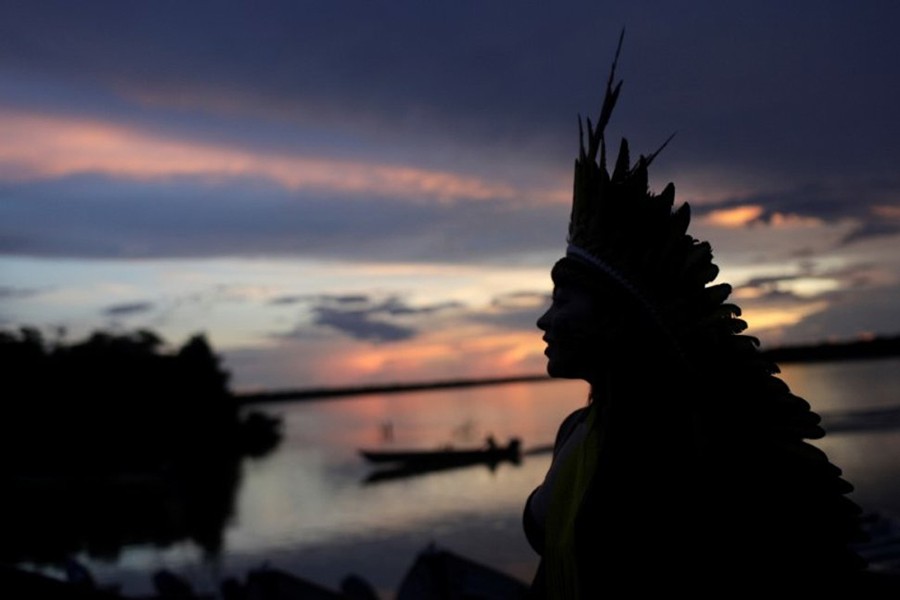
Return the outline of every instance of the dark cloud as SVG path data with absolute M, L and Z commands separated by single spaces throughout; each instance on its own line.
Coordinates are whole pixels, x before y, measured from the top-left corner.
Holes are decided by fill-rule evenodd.
M 17 299 L 30 297 L 40 294 L 39 290 L 27 288 L 21 288 L 5 285 L 0 285 L 0 300 L 9 299 Z
M 331 302 L 339 304 L 345 304 L 366 303 L 370 299 L 365 295 L 333 295 L 329 294 L 323 295 L 313 295 L 306 294 L 302 295 L 291 295 L 281 296 L 273 299 L 268 303 L 271 305 L 292 305 L 319 302 Z
M 154 303 L 150 302 L 135 302 L 131 303 L 126 303 L 118 304 L 107 307 L 102 311 L 105 316 L 116 316 L 114 317 L 128 316 L 142 314 L 152 311 L 155 307 Z
M 740 286 L 742 288 L 749 288 L 753 289 L 760 288 L 770 288 L 780 283 L 794 281 L 801 278 L 808 277 L 808 273 L 802 274 L 779 275 L 769 276 L 760 276 L 749 279 L 747 282 Z
M 839 243 L 843 244 L 878 236 L 890 236 L 900 234 L 900 219 L 886 217 L 879 213 L 879 208 L 887 204 L 896 205 L 900 186 L 900 178 L 888 179 L 855 179 L 849 174 L 845 180 L 826 183 L 811 183 L 784 190 L 759 193 L 691 207 L 693 212 L 702 216 L 717 210 L 756 205 L 763 209 L 759 216 L 749 222 L 749 226 L 760 223 L 771 223 L 780 217 L 801 217 L 818 219 L 831 224 L 850 219 L 857 224 Z
M 776 289 L 767 289 L 752 298 L 751 303 L 756 306 L 770 304 L 784 305 L 787 304 L 805 304 L 810 302 L 810 298 L 801 296 L 791 291 Z M 749 302 L 739 302 L 742 304 L 749 304 Z
M 316 296 L 321 300 L 332 302 L 339 304 L 350 304 L 363 303 L 368 301 L 368 296 L 357 294 L 339 295 L 325 294 Z
M 710 167 L 763 173 L 758 189 L 771 189 L 773 179 L 807 182 L 782 192 L 759 193 L 718 203 L 718 208 L 759 202 L 765 221 L 776 213 L 813 216 L 830 222 L 850 217 L 860 224 L 844 241 L 897 233 L 900 226 L 870 212 L 876 197 L 898 188 L 900 72 L 883 57 L 900 55 L 900 40 L 893 27 L 900 5 L 883 1 L 850 7 L 805 0 L 787 7 L 768 0 L 740 10 L 707 0 L 685 7 L 598 3 L 518 4 L 512 12 L 506 5 L 465 2 L 443 7 L 409 0 L 383 5 L 361 2 L 320 4 L 277 2 L 267 10 L 248 13 L 243 5 L 202 2 L 148 7 L 140 3 L 14 3 L 0 22 L 0 105 L 137 124 L 163 137 L 197 138 L 217 144 L 321 156 L 376 156 L 387 163 L 447 168 L 523 183 L 537 169 L 566 181 L 575 146 L 575 115 L 595 110 L 620 27 L 629 26 L 620 71 L 626 83 L 610 136 L 626 131 L 636 151 L 653 148 L 675 128 L 680 136 L 658 162 L 663 177 Z M 563 234 L 543 223 L 565 223 L 565 208 L 521 208 L 504 212 L 502 201 L 462 206 L 410 205 L 381 198 L 299 197 L 255 181 L 209 187 L 185 180 L 137 184 L 88 175 L 40 184 L 5 185 L 0 191 L 0 253 L 46 256 L 147 257 L 280 254 L 463 261 L 559 247 Z
M 545 88 L 559 64 L 526 41 L 542 38 L 545 51 L 551 48 L 574 60 L 578 48 L 567 48 L 561 31 L 570 20 L 565 13 L 521 5 L 515 11 L 482 5 L 447 9 L 406 2 L 379 7 L 363 2 L 352 2 L 339 6 L 284 3 L 250 15 L 241 7 L 203 3 L 173 6 L 175 20 L 162 8 L 149 9 L 139 4 L 91 6 L 79 11 L 66 4 L 35 10 L 21 4 L 9 10 L 0 29 L 0 65 L 67 79 L 97 82 L 111 88 L 190 98 L 194 93 L 236 108 L 260 107 L 287 112 L 342 116 L 357 125 L 373 118 L 409 129 L 448 119 L 470 131 L 507 129 L 511 116 L 533 113 L 551 96 Z
M 315 312 L 315 324 L 331 327 L 360 340 L 380 342 L 391 342 L 404 340 L 416 336 L 415 328 L 395 324 L 374 318 L 371 312 L 365 311 L 342 311 L 337 309 L 325 307 L 318 307 Z
M 870 219 L 856 227 L 841 240 L 842 245 L 848 245 L 857 241 L 870 239 L 874 237 L 883 237 L 894 236 L 900 234 L 900 220 L 895 219 L 891 221 L 879 220 L 874 220 Z M 873 219 L 879 219 L 876 215 Z
M 825 309 L 806 318 L 785 330 L 785 338 L 800 342 L 815 342 L 828 338 L 849 339 L 868 334 L 895 334 L 900 332 L 900 323 L 897 319 L 897 299 L 900 295 L 900 286 L 894 285 L 879 288 L 851 289 L 828 293 L 821 296 L 829 302 Z
M 561 248 L 568 208 L 563 206 L 513 208 L 503 201 L 442 202 L 408 202 L 383 198 L 338 196 L 293 192 L 262 182 L 237 179 L 214 184 L 203 178 L 182 177 L 154 183 L 123 181 L 89 174 L 41 182 L 0 184 L 0 239 L 16 240 L 0 250 L 8 254 L 54 257 L 121 258 L 293 255 L 360 260 L 384 260 L 456 262 L 483 261 L 528 252 Z
M 437 312 L 455 308 L 459 308 L 463 306 L 460 302 L 448 301 L 429 305 L 419 306 L 411 306 L 397 296 L 392 296 L 368 309 L 373 313 L 382 313 L 394 316 L 411 315 L 428 315 Z
M 459 2 L 448 5 L 406 1 L 389 3 L 343 2 L 339 4 L 279 2 L 262 11 L 248 12 L 244 4 L 204 3 L 20 3 L 5 7 L 0 27 L 0 69 L 39 81 L 66 82 L 81 93 L 51 94 L 32 81 L 30 92 L 6 93 L 10 100 L 32 106 L 36 98 L 102 114 L 114 101 L 92 97 L 95 88 L 121 99 L 144 98 L 145 109 L 161 107 L 145 98 L 164 99 L 173 106 L 157 124 L 212 133 L 214 123 L 200 124 L 217 105 L 231 116 L 257 112 L 260 126 L 266 119 L 327 123 L 376 138 L 443 135 L 471 144 L 570 159 L 575 114 L 595 108 L 620 27 L 628 27 L 621 69 L 627 83 L 617 123 L 647 149 L 676 128 L 683 133 L 678 142 L 679 164 L 739 164 L 822 173 L 855 166 L 889 173 L 898 159 L 900 76 L 888 57 L 900 54 L 895 28 L 900 7 L 894 2 L 874 1 L 861 5 L 799 1 L 788 7 L 773 0 L 756 2 L 750 7 L 705 0 L 684 7 L 661 3 L 517 3 L 514 11 L 502 3 Z M 233 122 L 231 135 L 253 139 L 256 128 Z
M 286 297 L 293 302 L 310 303 L 311 323 L 298 325 L 290 332 L 279 337 L 309 337 L 311 333 L 308 327 L 325 327 L 337 330 L 355 339 L 376 342 L 392 342 L 405 340 L 415 337 L 419 330 L 416 318 L 462 307 L 460 303 L 450 301 L 424 305 L 413 306 L 398 296 L 389 296 L 384 298 L 362 295 L 313 295 Z M 414 323 L 408 323 L 411 317 Z
M 812 277 L 833 277 L 838 274 L 827 275 L 815 274 L 815 266 L 809 265 L 795 273 L 753 277 L 738 287 L 735 291 L 749 291 L 757 293 L 754 297 L 755 302 L 767 299 L 775 300 L 798 299 L 799 297 L 790 291 L 784 290 L 782 284 L 787 284 Z
M 285 296 L 281 296 L 273 299 L 268 303 L 271 305 L 281 306 L 284 305 L 293 305 L 303 303 L 308 301 L 310 297 L 306 295 L 289 295 Z
M 748 291 L 756 293 L 752 296 L 752 303 L 793 301 L 800 302 L 809 302 L 811 298 L 817 300 L 831 298 L 833 294 L 842 294 L 840 290 L 876 288 L 881 287 L 878 276 L 879 266 L 866 262 L 852 263 L 839 268 L 818 268 L 814 262 L 802 262 L 795 273 L 753 277 L 738 287 L 736 291 Z M 791 284 L 815 279 L 837 281 L 837 291 L 829 290 L 812 295 L 800 295 L 790 290 Z
M 464 318 L 470 321 L 507 330 L 520 331 L 535 331 L 537 318 L 548 308 L 552 296 L 549 292 L 519 291 L 497 295 L 493 298 L 488 307 L 481 309 L 472 308 L 465 313 Z
M 450 4 L 413 1 L 319 3 L 275 2 L 252 12 L 242 3 L 97 1 L 88 3 L 58 1 L 5 3 L 0 21 L 0 108 L 139 127 L 163 140 L 198 140 L 216 148 L 292 156 L 352 158 L 466 174 L 530 191 L 532 185 L 568 187 L 576 143 L 575 114 L 596 111 L 619 28 L 628 27 L 620 69 L 626 85 L 609 131 L 611 142 L 622 132 L 630 138 L 634 154 L 654 148 L 674 129 L 680 134 L 655 164 L 653 177 L 683 185 L 689 175 L 735 173 L 744 195 L 693 208 L 698 213 L 750 204 L 763 206 L 762 223 L 780 214 L 855 224 L 842 243 L 900 234 L 900 223 L 878 207 L 896 207 L 900 158 L 900 71 L 889 57 L 900 55 L 900 37 L 896 33 L 900 4 L 887 0 L 854 3 L 762 1 L 740 4 L 701 0 L 690 4 L 618 2 L 488 3 L 464 0 Z M 46 181 L 21 181 L 15 164 L 0 165 L 18 183 L 0 182 L 0 254 L 63 258 L 133 258 L 236 256 L 297 256 L 343 260 L 514 263 L 563 249 L 568 206 L 537 206 L 499 198 L 476 202 L 401 201 L 395 198 L 288 191 L 270 181 L 235 178 L 228 181 L 181 177 L 132 182 L 90 173 Z M 318 306 L 321 325 L 374 341 L 415 335 L 423 308 L 375 298 L 328 302 L 286 295 L 271 304 Z M 528 327 L 537 315 L 511 297 L 472 317 L 511 327 Z
M 455 301 L 443 301 L 425 305 L 412 305 L 399 296 L 393 295 L 385 297 L 369 296 L 331 296 L 327 295 L 286 297 L 290 301 L 310 305 L 311 319 L 298 325 L 290 332 L 275 337 L 300 338 L 314 337 L 316 328 L 325 327 L 337 330 L 358 340 L 381 342 L 403 341 L 417 336 L 422 329 L 435 327 L 435 318 L 441 319 L 446 327 L 459 322 L 477 323 L 508 330 L 533 330 L 536 319 L 549 302 L 549 293 L 522 291 L 498 295 L 486 307 L 471 307 Z
M 542 306 L 548 303 L 552 297 L 550 293 L 545 292 L 527 291 L 516 291 L 495 296 L 491 301 L 491 306 L 496 308 L 505 309 L 509 309 L 532 308 L 536 306 Z

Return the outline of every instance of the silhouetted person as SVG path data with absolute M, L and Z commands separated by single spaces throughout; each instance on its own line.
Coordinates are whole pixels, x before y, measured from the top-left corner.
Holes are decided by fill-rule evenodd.
M 394 439 L 394 427 L 392 421 L 388 420 L 381 423 L 380 430 L 381 428 L 381 437 L 383 442 L 392 442 Z
M 614 63 L 601 113 L 595 126 L 588 121 L 587 148 L 583 143 L 575 167 L 574 197 L 566 255 L 552 268 L 553 303 L 536 324 L 544 332 L 549 375 L 590 382 L 590 401 L 561 423 L 547 479 L 529 496 L 524 516 L 527 539 L 543 557 L 531 590 L 536 598 L 591 599 L 686 594 L 690 597 L 732 598 L 755 593 L 786 597 L 852 589 L 865 563 L 847 546 L 860 539 L 859 508 L 844 496 L 852 489 L 823 453 L 804 440 L 823 437 L 818 416 L 775 375 L 777 368 L 759 355 L 756 339 L 738 334 L 746 327 L 736 306 L 725 303 L 731 289 L 727 284 L 709 285 L 717 275 L 710 247 L 686 234 L 690 218 L 687 204 L 674 211 L 674 187 L 670 184 L 657 196 L 648 191 L 647 168 L 657 153 L 631 163 L 624 139 L 612 175 L 607 171 L 604 131 L 619 93 Z

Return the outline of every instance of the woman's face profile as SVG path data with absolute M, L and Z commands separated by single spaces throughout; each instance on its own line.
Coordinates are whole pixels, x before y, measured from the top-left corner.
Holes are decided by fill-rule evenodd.
M 599 337 L 599 320 L 596 301 L 589 293 L 575 286 L 559 283 L 554 287 L 552 303 L 548 309 L 537 321 L 537 327 L 545 332 L 543 338 L 547 345 L 545 353 L 548 359 L 547 373 L 552 377 L 590 380 L 596 366 Z

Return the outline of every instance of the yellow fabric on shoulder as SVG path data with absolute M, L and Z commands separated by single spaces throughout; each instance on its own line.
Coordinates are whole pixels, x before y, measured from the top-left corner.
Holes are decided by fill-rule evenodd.
M 596 469 L 600 444 L 599 428 L 595 425 L 597 406 L 590 406 L 585 424 L 587 431 L 579 446 L 566 456 L 552 490 L 545 531 L 545 549 L 543 558 L 546 571 L 548 599 L 556 600 L 570 600 L 579 599 L 577 559 L 575 551 L 575 524 L 582 500 Z

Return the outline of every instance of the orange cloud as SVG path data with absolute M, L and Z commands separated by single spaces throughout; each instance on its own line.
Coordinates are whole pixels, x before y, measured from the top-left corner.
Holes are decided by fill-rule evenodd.
M 424 198 L 481 200 L 494 198 L 513 199 L 522 196 L 513 186 L 456 173 L 369 162 L 246 151 L 235 147 L 224 147 L 167 137 L 141 130 L 94 120 L 65 118 L 5 110 L 0 112 L 0 173 L 7 177 L 51 177 L 90 172 L 137 179 L 151 179 L 185 175 L 216 177 L 250 176 L 268 178 L 289 189 L 320 189 L 339 192 L 379 194 L 397 198 L 418 199 Z
M 763 213 L 763 207 L 756 205 L 746 205 L 733 208 L 716 210 L 708 214 L 705 220 L 712 225 L 727 228 L 735 228 L 744 226 L 756 219 Z
M 821 311 L 828 307 L 828 302 L 820 301 L 801 305 L 788 307 L 774 307 L 770 308 L 756 307 L 747 308 L 744 312 L 744 316 L 752 331 L 756 332 L 785 327 L 794 325 L 810 315 Z
M 774 227 L 780 227 L 784 228 L 791 227 L 813 227 L 822 225 L 823 221 L 819 218 L 778 212 L 775 212 L 770 219 L 770 224 Z

